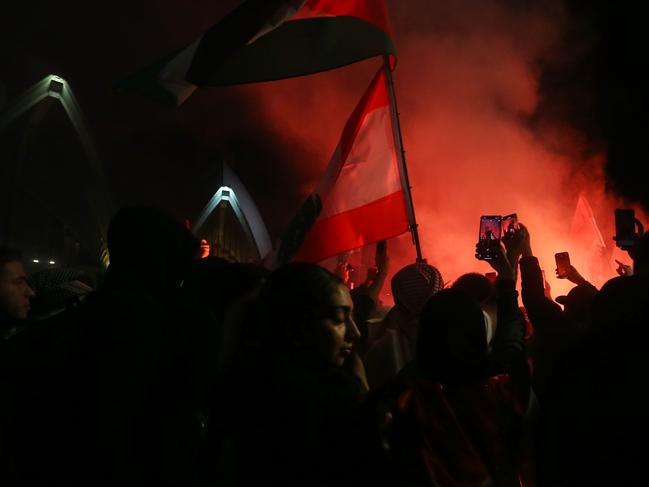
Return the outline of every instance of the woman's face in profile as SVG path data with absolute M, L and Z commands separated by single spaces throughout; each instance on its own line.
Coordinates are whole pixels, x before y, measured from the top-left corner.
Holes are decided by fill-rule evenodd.
M 318 313 L 319 317 L 308 327 L 308 342 L 316 356 L 330 367 L 341 367 L 346 359 L 352 352 L 353 342 L 361 335 L 353 320 L 353 303 L 348 288 L 341 283 L 326 299 Z

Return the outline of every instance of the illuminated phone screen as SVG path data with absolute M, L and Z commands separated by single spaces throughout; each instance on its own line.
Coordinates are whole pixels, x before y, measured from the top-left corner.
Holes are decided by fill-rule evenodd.
M 502 230 L 502 217 L 498 216 L 482 216 L 480 220 L 480 224 L 478 248 L 478 252 L 479 258 L 486 260 L 493 259 L 497 254 L 500 243 Z
M 518 225 L 517 214 L 513 213 L 502 218 L 502 224 L 503 236 L 510 235 L 514 233 L 519 227 Z
M 555 254 L 555 260 L 557 267 L 558 277 L 564 277 L 567 275 L 570 265 L 570 260 L 568 252 L 563 252 Z

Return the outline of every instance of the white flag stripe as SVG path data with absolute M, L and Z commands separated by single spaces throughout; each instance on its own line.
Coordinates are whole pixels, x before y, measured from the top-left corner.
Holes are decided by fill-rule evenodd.
M 341 170 L 337 180 L 323 201 L 323 209 L 318 219 L 324 219 L 365 205 L 401 190 L 401 188 L 391 124 L 391 117 L 388 105 L 374 110 L 366 116 L 363 122 L 346 161 Z
M 274 30 L 296 14 L 303 6 L 306 2 L 306 0 L 289 0 L 278 8 L 274 15 L 269 20 L 267 24 L 252 38 L 247 43 L 248 46 L 253 43 L 263 36 Z

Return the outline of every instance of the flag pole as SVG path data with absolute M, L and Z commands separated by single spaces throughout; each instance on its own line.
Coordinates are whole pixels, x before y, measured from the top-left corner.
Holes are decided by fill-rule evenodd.
M 418 231 L 411 191 L 404 150 L 400 124 L 390 60 L 389 56 L 383 56 L 384 60 L 384 68 L 388 94 L 390 103 L 394 141 L 396 149 L 398 163 L 402 190 L 405 197 L 405 203 L 409 224 L 409 228 L 411 235 L 413 244 L 415 245 L 417 257 L 417 262 L 426 262 L 422 255 Z

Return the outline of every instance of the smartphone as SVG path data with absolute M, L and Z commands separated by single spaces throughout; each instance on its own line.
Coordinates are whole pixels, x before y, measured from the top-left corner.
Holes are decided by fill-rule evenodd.
M 519 227 L 516 213 L 512 213 L 512 214 L 504 216 L 502 220 L 503 237 L 511 237 L 516 231 Z
M 555 260 L 557 268 L 557 273 L 559 278 L 565 278 L 569 270 L 570 264 L 569 252 L 561 252 L 555 254 Z
M 617 246 L 623 248 L 632 248 L 634 245 L 637 237 L 636 230 L 635 215 L 633 209 L 615 209 L 615 225 L 616 233 L 615 238 Z
M 477 257 L 482 260 L 493 260 L 498 254 L 502 232 L 502 217 L 493 215 L 482 215 L 480 221 L 479 238 L 477 248 Z

